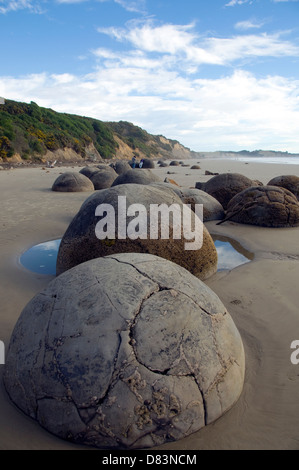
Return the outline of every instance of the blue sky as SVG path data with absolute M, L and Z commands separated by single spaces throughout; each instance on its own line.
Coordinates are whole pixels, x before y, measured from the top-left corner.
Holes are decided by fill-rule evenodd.
M 0 0 L 0 96 L 19 101 L 34 102 L 57 111 L 94 117 L 104 121 L 129 121 L 154 134 L 160 134 L 178 141 L 195 151 L 272 149 L 299 153 L 299 0 L 47 0 Z

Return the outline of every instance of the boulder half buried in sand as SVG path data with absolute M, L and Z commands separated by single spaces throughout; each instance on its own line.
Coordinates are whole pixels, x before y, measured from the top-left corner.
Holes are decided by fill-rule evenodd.
M 241 394 L 244 382 L 245 359 L 242 340 L 235 324 L 216 294 L 202 282 L 180 266 L 153 255 L 130 253 L 95 259 L 82 264 L 56 278 L 29 302 L 21 314 L 13 331 L 7 354 L 4 376 L 4 383 L 11 400 L 25 413 L 55 435 L 78 444 L 100 448 L 125 449 L 148 448 L 183 438 L 213 422 L 234 405 Z
M 240 223 L 268 227 L 292 227 L 299 226 L 299 203 L 294 194 L 284 188 L 265 185 L 267 186 L 257 186 L 248 188 L 238 194 L 229 202 L 225 218 L 224 220 L 218 223 L 219 224 L 229 220 Z
M 92 191 L 94 190 L 94 186 L 90 179 L 85 175 L 78 172 L 66 172 L 57 177 L 57 178 L 54 182 L 52 188 L 53 191 L 66 192 L 75 192 Z
M 84 202 L 79 211 L 70 224 L 61 241 L 57 258 L 56 273 L 59 274 L 87 260 L 112 254 L 126 252 L 149 253 L 163 257 L 182 266 L 201 279 L 206 279 L 217 271 L 218 258 L 214 242 L 207 229 L 190 208 L 184 206 L 180 198 L 171 189 L 154 187 L 148 185 L 123 184 L 96 192 Z M 190 246 L 183 222 L 183 210 L 190 221 L 190 228 L 197 246 Z M 175 208 L 181 217 L 178 223 L 171 210 L 171 206 Z M 97 231 L 100 227 L 106 231 L 100 240 Z M 162 204 L 165 217 L 161 218 L 158 211 Z M 169 229 L 169 233 L 162 237 L 161 233 L 165 226 Z M 156 220 L 153 211 L 157 216 Z M 105 211 L 105 216 L 101 215 Z

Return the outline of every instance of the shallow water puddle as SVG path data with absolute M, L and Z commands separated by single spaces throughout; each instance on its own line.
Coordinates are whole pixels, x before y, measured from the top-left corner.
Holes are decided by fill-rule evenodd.
M 57 257 L 61 239 L 57 239 L 38 244 L 32 247 L 22 254 L 20 258 L 20 263 L 27 269 L 33 272 L 41 274 L 50 275 L 56 275 L 56 265 Z
M 56 275 L 56 262 L 61 239 L 56 239 L 35 245 L 22 254 L 20 258 L 20 263 L 28 270 L 39 274 L 52 275 Z M 216 235 L 212 235 L 218 255 L 218 271 L 226 270 L 230 270 L 253 259 L 253 254 L 244 249 L 239 243 L 232 239 Z
M 211 235 L 215 244 L 218 256 L 218 271 L 229 270 L 253 260 L 254 254 L 250 252 L 243 247 L 236 241 L 230 238 L 222 236 L 216 235 Z

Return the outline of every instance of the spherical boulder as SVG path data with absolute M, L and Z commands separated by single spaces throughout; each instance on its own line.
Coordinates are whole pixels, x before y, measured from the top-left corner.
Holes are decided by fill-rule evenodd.
M 209 194 L 204 191 L 194 188 L 181 188 L 182 196 L 181 198 L 184 204 L 190 204 L 193 211 L 196 204 L 203 204 L 203 221 L 205 222 L 213 220 L 219 220 L 224 218 L 225 214 L 224 210 L 220 202 L 215 198 Z
M 99 171 L 94 173 L 90 178 L 94 186 L 95 190 L 99 190 L 111 187 L 112 183 L 114 182 L 117 177 L 117 175 L 114 171 L 99 170 Z
M 268 185 L 277 186 L 282 187 L 292 192 L 296 197 L 299 201 L 299 177 L 294 175 L 281 175 L 283 176 L 279 176 L 275 177 L 268 182 Z
M 225 214 L 224 210 L 221 204 L 217 200 L 207 193 L 201 190 L 193 188 L 187 188 L 178 186 L 169 182 L 165 182 L 159 183 L 153 183 L 152 186 L 157 187 L 170 189 L 176 193 L 184 204 L 189 204 L 192 210 L 195 211 L 195 204 L 203 205 L 203 223 L 211 220 L 220 220 L 224 218 Z
M 99 168 L 97 167 L 85 166 L 78 172 L 89 178 L 97 172 L 99 171 Z
M 248 187 L 253 186 L 252 180 L 243 175 L 236 173 L 222 173 L 211 178 L 211 179 L 204 183 L 196 182 L 196 188 L 202 190 L 206 192 L 218 200 L 221 204 L 225 211 L 227 209 L 227 205 L 231 198 Z
M 179 161 L 175 160 L 172 161 L 168 164 L 171 166 L 179 166 L 180 165 Z
M 267 186 L 254 186 L 246 189 L 232 198 L 228 205 L 225 219 L 218 224 L 230 220 L 240 223 L 254 225 L 269 227 L 292 227 L 299 226 L 299 203 L 294 194 L 284 188 L 280 187 L 265 185 Z
M 135 168 L 136 169 L 131 169 L 120 175 L 116 178 L 112 185 L 113 186 L 119 185 L 122 184 L 141 184 L 146 185 L 152 183 L 152 182 L 161 181 L 161 179 L 157 176 L 149 169 L 145 169 Z
M 120 175 L 124 173 L 125 173 L 131 169 L 131 167 L 128 161 L 116 161 L 113 165 L 113 167 L 117 174 Z
M 83 174 L 74 172 L 65 172 L 57 177 L 52 186 L 52 191 L 65 192 L 73 192 L 94 191 L 94 185 L 88 177 Z
M 180 266 L 153 255 L 125 253 L 92 260 L 74 268 L 51 281 L 46 288 L 29 302 L 22 312 L 13 331 L 7 353 L 4 374 L 4 385 L 13 403 L 25 413 L 54 435 L 77 444 L 109 449 L 127 449 L 149 448 L 183 438 L 211 423 L 232 407 L 240 397 L 244 383 L 245 360 L 242 339 L 233 320 L 216 294 L 203 283 Z
M 175 262 L 184 267 L 202 280 L 207 278 L 217 271 L 218 257 L 213 239 L 204 225 L 189 208 L 185 208 L 180 198 L 172 191 L 166 188 L 162 189 L 148 185 L 123 184 L 96 192 L 85 201 L 77 214 L 73 219 L 62 238 L 57 257 L 56 271 L 57 275 L 87 260 L 116 253 L 129 252 L 150 253 Z M 188 224 L 190 219 L 190 239 L 183 221 L 185 216 Z M 176 209 L 176 218 L 170 209 Z M 194 241 L 195 245 L 191 246 L 189 241 Z M 161 217 L 162 212 L 158 210 L 163 208 L 163 217 Z M 191 232 L 195 233 L 194 237 Z
M 142 168 L 147 169 L 153 169 L 155 168 L 155 164 L 153 160 L 148 158 L 144 158 L 146 159 L 143 159 L 143 164 Z

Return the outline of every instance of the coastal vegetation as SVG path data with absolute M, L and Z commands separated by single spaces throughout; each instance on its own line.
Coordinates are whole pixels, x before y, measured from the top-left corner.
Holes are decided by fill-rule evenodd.
M 14 155 L 19 155 L 22 160 L 41 161 L 48 151 L 53 152 L 59 149 L 71 149 L 80 157 L 84 159 L 88 156 L 87 150 L 91 145 L 98 153 L 100 158 L 108 160 L 115 157 L 120 152 L 120 145 L 125 155 L 119 155 L 125 158 L 129 158 L 133 155 L 143 158 L 159 158 L 164 157 L 173 159 L 173 149 L 179 147 L 184 154 L 192 152 L 174 140 L 167 139 L 162 136 L 155 136 L 127 121 L 113 122 L 106 122 L 89 117 L 57 112 L 49 108 L 41 107 L 33 101 L 28 103 L 6 100 L 0 107 L 0 160 L 8 161 Z

